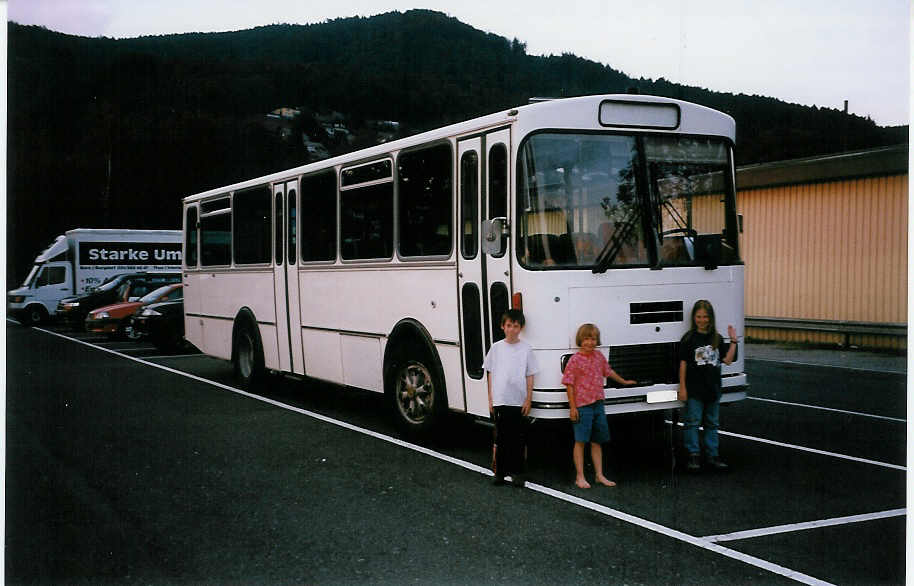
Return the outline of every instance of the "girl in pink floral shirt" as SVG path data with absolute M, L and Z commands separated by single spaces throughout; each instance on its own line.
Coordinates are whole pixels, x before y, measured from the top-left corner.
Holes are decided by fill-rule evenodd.
M 579 327 L 576 336 L 576 344 L 581 348 L 568 362 L 565 368 L 562 382 L 566 387 L 569 402 L 570 418 L 573 424 L 575 439 L 573 458 L 576 471 L 575 484 L 581 488 L 590 488 L 590 484 L 586 481 L 583 471 L 584 444 L 590 442 L 596 482 L 608 486 L 615 486 L 614 482 L 607 479 L 602 472 L 602 443 L 609 441 L 609 431 L 604 408 L 604 381 L 607 376 L 618 383 L 628 385 L 635 384 L 635 381 L 622 378 L 611 368 L 603 354 L 595 349 L 600 343 L 600 332 L 596 326 L 588 323 Z

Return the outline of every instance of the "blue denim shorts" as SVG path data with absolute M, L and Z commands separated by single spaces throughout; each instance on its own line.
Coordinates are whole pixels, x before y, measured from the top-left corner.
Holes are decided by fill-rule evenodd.
M 576 442 L 582 442 L 605 443 L 610 440 L 609 430 L 603 400 L 600 400 L 587 405 L 576 407 L 579 415 L 579 420 L 573 423 L 574 436 Z

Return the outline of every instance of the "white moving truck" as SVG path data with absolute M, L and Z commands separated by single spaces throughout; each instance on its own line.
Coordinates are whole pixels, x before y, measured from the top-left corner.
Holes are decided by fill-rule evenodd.
M 68 230 L 64 235 L 58 236 L 50 246 L 38 255 L 30 272 L 21 287 L 8 292 L 8 312 L 28 324 L 38 323 L 54 315 L 59 301 L 68 296 L 81 294 L 118 274 L 137 272 L 180 272 L 182 255 L 181 230 L 84 229 Z

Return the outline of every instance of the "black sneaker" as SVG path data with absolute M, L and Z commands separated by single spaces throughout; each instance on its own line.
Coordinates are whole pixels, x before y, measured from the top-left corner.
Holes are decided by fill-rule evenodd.
M 730 467 L 718 457 L 712 457 L 707 460 L 707 465 L 713 469 L 720 471 L 725 470 Z
M 700 470 L 700 454 L 689 454 L 686 465 L 686 470 L 693 472 Z
M 501 486 L 506 484 L 505 478 L 504 476 L 496 475 L 491 483 L 496 486 Z
M 525 479 L 523 475 L 519 474 L 513 474 L 512 477 L 512 486 L 516 488 L 521 488 L 525 486 Z

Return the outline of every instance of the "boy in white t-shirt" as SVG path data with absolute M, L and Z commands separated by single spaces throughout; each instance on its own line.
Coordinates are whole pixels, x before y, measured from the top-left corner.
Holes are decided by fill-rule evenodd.
M 520 309 L 510 309 L 501 317 L 501 328 L 505 335 L 504 339 L 493 344 L 486 356 L 483 365 L 486 371 L 490 412 L 495 422 L 496 453 L 495 458 L 495 484 L 503 484 L 506 476 L 511 475 L 514 486 L 523 486 L 524 457 L 527 422 L 526 418 L 531 408 L 533 384 L 533 375 L 540 371 L 530 345 L 518 338 L 525 324 L 525 317 Z

